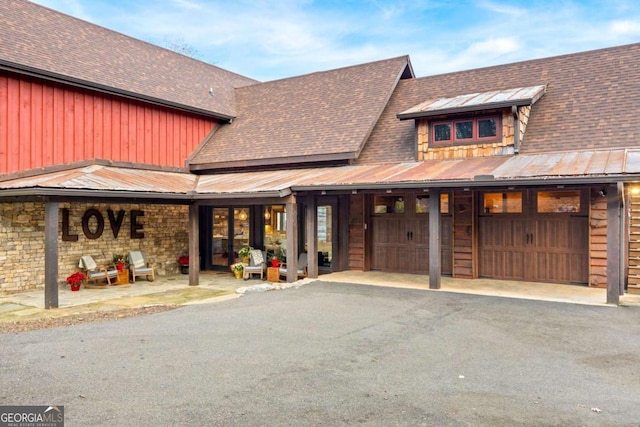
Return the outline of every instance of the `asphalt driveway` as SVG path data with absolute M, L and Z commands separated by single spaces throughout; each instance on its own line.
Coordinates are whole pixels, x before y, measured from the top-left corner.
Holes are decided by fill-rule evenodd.
M 229 301 L 189 306 L 154 315 L 0 336 L 0 405 L 65 405 L 66 426 L 263 425 L 377 425 L 478 426 L 557 425 L 640 426 L 640 307 L 605 307 L 331 283 L 316 282 L 297 289 L 251 294 Z

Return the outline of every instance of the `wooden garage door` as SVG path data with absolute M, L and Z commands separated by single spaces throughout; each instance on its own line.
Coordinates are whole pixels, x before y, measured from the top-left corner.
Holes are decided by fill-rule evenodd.
M 588 217 L 583 211 L 587 209 L 583 194 L 578 190 L 547 191 L 542 190 L 525 192 L 497 193 L 486 193 L 483 198 L 483 213 L 479 219 L 479 273 L 481 277 L 559 283 L 588 283 Z
M 372 238 L 371 269 L 392 272 L 421 273 L 427 274 L 429 270 L 429 242 L 428 197 L 423 195 L 405 195 L 401 196 L 376 196 L 374 204 L 374 211 L 370 223 L 372 227 Z M 442 274 L 452 274 L 452 220 L 449 214 L 449 199 L 447 194 L 442 199 L 441 230 Z

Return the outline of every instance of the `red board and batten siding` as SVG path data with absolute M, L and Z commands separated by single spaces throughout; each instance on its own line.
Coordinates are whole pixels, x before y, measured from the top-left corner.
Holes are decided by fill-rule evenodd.
M 35 78 L 18 78 L 11 74 L 0 71 L 0 174 L 97 158 L 118 161 L 178 167 L 183 167 L 186 159 L 217 123 L 215 119 L 173 110 L 124 98 L 43 81 Z

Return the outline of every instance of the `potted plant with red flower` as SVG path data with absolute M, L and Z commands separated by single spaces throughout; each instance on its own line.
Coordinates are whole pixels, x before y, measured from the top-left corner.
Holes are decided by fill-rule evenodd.
M 76 272 L 66 278 L 66 282 L 70 287 L 71 291 L 79 291 L 82 282 L 85 278 L 84 274 L 80 272 Z
M 125 259 L 124 255 L 120 254 L 114 254 L 113 257 L 113 261 L 118 271 L 119 272 L 123 272 L 125 264 Z
M 178 262 L 182 274 L 186 274 L 188 273 L 189 263 L 189 258 L 187 255 L 183 255 L 178 258 Z

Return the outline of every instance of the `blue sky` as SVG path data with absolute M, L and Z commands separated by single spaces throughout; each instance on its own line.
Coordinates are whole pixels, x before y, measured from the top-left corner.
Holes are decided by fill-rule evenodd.
M 163 46 L 170 42 L 189 45 L 198 59 L 259 80 L 265 81 L 409 54 L 417 77 L 429 75 L 570 53 L 636 42 L 640 41 L 640 2 L 635 0 L 574 1 L 570 0 L 518 1 L 475 0 L 470 1 L 418 0 L 410 1 L 356 0 L 302 1 L 284 0 L 35 0 L 35 2 L 136 38 Z

